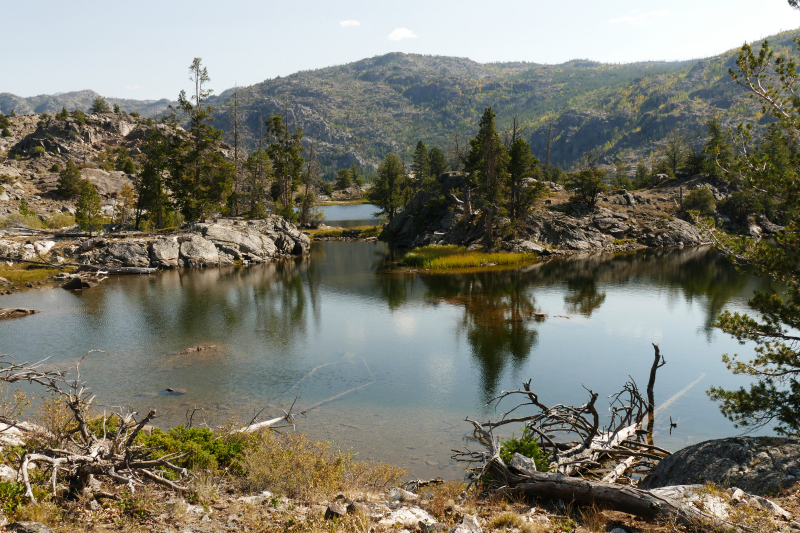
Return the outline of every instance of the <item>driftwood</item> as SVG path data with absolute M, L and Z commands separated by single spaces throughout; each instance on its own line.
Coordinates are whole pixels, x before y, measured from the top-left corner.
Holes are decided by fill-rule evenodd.
M 113 267 L 89 265 L 80 265 L 76 272 L 94 272 L 100 274 L 113 274 L 117 275 L 140 274 L 151 274 L 156 272 L 160 269 L 153 267 Z
M 530 380 L 524 383 L 522 390 L 504 391 L 489 403 L 498 403 L 507 398 L 521 398 L 520 403 L 500 416 L 498 421 L 482 423 L 466 418 L 473 426 L 473 437 L 484 449 L 456 451 L 455 459 L 469 463 L 469 477 L 473 483 L 480 482 L 485 489 L 500 493 L 522 493 L 526 495 L 589 504 L 594 503 L 651 520 L 663 520 L 687 526 L 740 532 L 749 531 L 719 519 L 692 506 L 633 487 L 637 475 L 650 470 L 661 458 L 668 456 L 669 452 L 655 445 L 652 436 L 654 421 L 654 388 L 657 369 L 666 364 L 658 345 L 653 344 L 655 352 L 645 400 L 632 379 L 626 383 L 621 391 L 611 396 L 610 420 L 602 429 L 596 403 L 599 395 L 588 389 L 589 399 L 585 405 L 574 407 L 560 404 L 548 408 L 530 388 Z M 515 453 L 508 466 L 500 456 L 501 444 L 493 430 L 507 424 L 524 424 L 525 433 L 535 438 L 541 448 L 549 457 L 549 472 L 537 472 L 535 461 Z M 518 415 L 531 406 L 536 414 Z M 647 431 L 642 427 L 647 419 Z
M 146 479 L 178 491 L 186 491 L 185 487 L 160 476 L 155 469 L 162 467 L 186 475 L 185 469 L 176 466 L 171 462 L 186 456 L 186 454 L 174 454 L 155 460 L 149 458 L 145 450 L 134 444 L 137 436 L 147 424 L 155 418 L 156 411 L 152 410 L 142 417 L 137 419 L 137 413 L 131 411 L 116 414 L 118 421 L 114 424 L 104 415 L 100 425 L 101 431 L 94 431 L 89 423 L 90 411 L 96 396 L 80 381 L 80 361 L 76 366 L 76 378 L 68 380 L 64 372 L 42 369 L 43 361 L 33 364 L 12 362 L 9 356 L 0 356 L 0 381 L 8 383 L 28 382 L 41 385 L 66 405 L 71 413 L 71 424 L 60 434 L 39 434 L 40 439 L 48 442 L 36 448 L 29 449 L 22 458 L 19 470 L 25 490 L 25 494 L 32 502 L 36 502 L 30 481 L 29 470 L 33 464 L 42 464 L 51 470 L 50 480 L 54 495 L 58 492 L 57 477 L 60 470 L 71 484 L 82 491 L 87 492 L 93 476 L 105 477 L 117 483 L 125 484 L 132 491 Z M 22 429 L 26 426 L 17 419 L 18 413 L 1 413 L 0 421 L 9 426 Z

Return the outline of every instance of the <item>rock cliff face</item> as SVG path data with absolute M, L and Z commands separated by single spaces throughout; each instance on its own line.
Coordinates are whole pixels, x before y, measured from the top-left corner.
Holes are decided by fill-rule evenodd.
M 581 214 L 579 208 L 569 203 L 566 192 L 559 185 L 550 183 L 551 197 L 541 201 L 520 221 L 515 234 L 508 227 L 509 219 L 499 219 L 495 233 L 502 238 L 500 246 L 509 251 L 534 251 L 544 255 L 556 252 L 592 251 L 613 249 L 622 245 L 629 247 L 676 247 L 706 244 L 707 240 L 693 224 L 677 218 L 677 214 L 668 212 L 669 199 L 663 197 L 654 200 L 648 196 L 626 193 L 603 198 L 593 212 Z M 387 227 L 390 238 L 399 245 L 413 247 L 429 244 L 443 244 L 476 245 L 483 244 L 484 230 L 482 215 L 477 211 L 468 220 L 464 216 L 463 186 L 465 174 L 451 171 L 439 177 L 439 191 L 417 193 L 407 208 L 393 219 Z
M 158 237 L 138 237 L 126 238 L 100 237 L 84 240 L 76 245 L 61 237 L 57 243 L 52 240 L 44 240 L 29 244 L 0 238 L 0 255 L 19 259 L 40 261 L 42 257 L 49 261 L 61 263 L 69 261 L 100 266 L 117 267 L 146 267 L 169 268 L 214 266 L 232 264 L 237 261 L 244 263 L 257 263 L 309 253 L 311 241 L 292 224 L 277 216 L 261 220 L 217 219 L 210 222 L 192 224 L 183 231 L 174 235 Z

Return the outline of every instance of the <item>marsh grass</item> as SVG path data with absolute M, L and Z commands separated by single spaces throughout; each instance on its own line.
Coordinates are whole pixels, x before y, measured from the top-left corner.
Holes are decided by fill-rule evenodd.
M 454 269 L 521 264 L 534 261 L 537 257 L 535 253 L 518 253 L 496 252 L 488 253 L 480 251 L 467 251 L 465 247 L 454 245 L 430 245 L 418 248 L 404 256 L 402 261 L 411 266 L 433 269 Z
M 334 201 L 321 202 L 316 205 L 322 206 L 343 205 L 354 205 L 371 204 L 370 200 L 367 198 L 361 198 L 361 199 Z
M 335 238 L 342 237 L 343 232 L 347 232 L 355 230 L 360 230 L 359 238 L 375 237 L 380 236 L 383 227 L 379 225 L 367 225 L 348 228 L 313 229 L 304 230 L 305 233 L 313 238 Z
M 34 265 L 22 266 L 16 263 L 11 266 L 4 264 L 0 264 L 0 277 L 5 278 L 14 285 L 29 283 L 35 283 L 41 281 L 45 281 L 60 271 L 59 269 L 40 267 Z

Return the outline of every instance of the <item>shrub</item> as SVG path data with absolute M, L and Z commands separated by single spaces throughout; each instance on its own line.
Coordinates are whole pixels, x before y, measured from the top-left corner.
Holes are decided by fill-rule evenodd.
M 129 115 L 132 117 L 137 118 L 141 115 L 137 112 L 130 112 Z
M 71 116 L 76 119 L 79 123 L 86 124 L 87 120 L 86 118 L 86 114 L 81 110 L 76 109 L 72 111 Z
M 744 191 L 737 191 L 732 194 L 726 199 L 721 201 L 718 205 L 718 210 L 727 215 L 732 219 L 740 223 L 746 222 L 747 217 L 762 214 L 764 210 L 761 200 L 757 197 Z
M 253 491 L 267 490 L 290 497 L 307 500 L 328 496 L 346 489 L 352 490 L 369 487 L 375 489 L 394 484 L 406 473 L 396 467 L 378 463 L 354 463 L 354 454 L 340 450 L 331 443 L 312 441 L 305 434 L 293 433 L 281 434 L 270 432 L 263 435 L 264 439 L 262 445 L 245 451 L 241 464 L 245 472 L 242 482 L 246 490 Z
M 135 164 L 134 164 L 133 160 L 130 159 L 126 159 L 123 165 L 122 171 L 130 175 L 135 174 L 136 170 Z
M 567 188 L 573 191 L 573 195 L 569 201 L 585 204 L 589 209 L 593 209 L 597 201 L 598 196 L 607 190 L 607 187 L 603 180 L 604 175 L 602 171 L 586 168 L 568 175 L 567 182 Z
M 715 199 L 712 192 L 707 187 L 701 187 L 691 191 L 683 200 L 683 208 L 687 211 L 699 211 L 704 214 L 712 212 L 715 208 Z
M 49 170 L 54 173 L 59 173 L 61 170 L 60 166 L 56 163 L 54 163 Z
M 549 463 L 548 465 L 549 454 L 542 452 L 534 435 L 527 428 L 523 428 L 523 434 L 518 440 L 513 433 L 511 437 L 501 441 L 501 446 L 500 457 L 508 465 L 516 452 L 523 456 L 532 458 L 536 465 L 538 471 L 545 472 L 549 470 Z
M 255 446 L 260 435 L 244 433 L 227 433 L 221 436 L 206 428 L 186 428 L 180 425 L 165 432 L 159 429 L 153 429 L 151 436 L 143 436 L 143 444 L 147 447 L 159 448 L 152 456 L 156 459 L 173 453 L 192 452 L 189 456 L 177 461 L 178 466 L 189 468 L 196 468 L 213 471 L 238 465 L 243 453 L 248 446 Z
M 8 128 L 7 127 L 3 127 L 2 130 L 2 136 L 5 137 L 11 137 L 12 135 Z
M 24 217 L 28 217 L 35 214 L 30 210 L 30 209 L 25 199 L 22 199 L 19 206 L 19 213 Z
M 56 213 L 48 218 L 46 222 L 47 227 L 53 229 L 58 229 L 66 227 L 72 226 L 76 223 L 74 216 L 67 213 Z
M 120 107 L 117 103 L 113 104 L 113 111 L 115 114 L 119 114 L 120 112 Z
M 42 155 L 46 153 L 46 149 L 42 146 L 35 146 L 31 151 L 33 155 Z

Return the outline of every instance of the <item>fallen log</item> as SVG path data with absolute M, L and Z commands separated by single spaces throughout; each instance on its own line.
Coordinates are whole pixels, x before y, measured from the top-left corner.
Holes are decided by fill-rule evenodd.
M 75 272 L 93 272 L 105 274 L 113 274 L 117 275 L 150 274 L 157 272 L 159 269 L 155 267 L 113 267 L 89 265 L 81 265 Z

